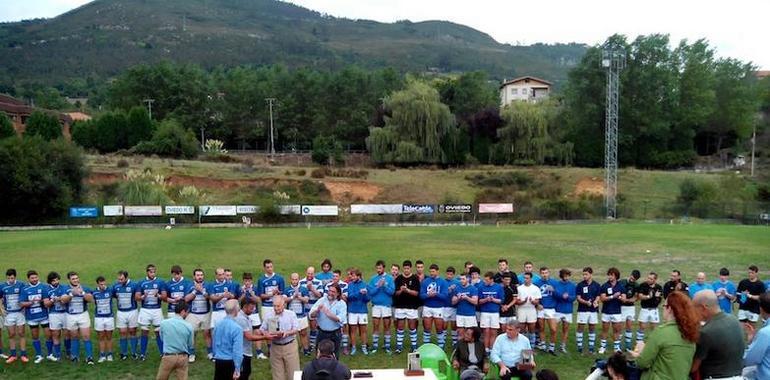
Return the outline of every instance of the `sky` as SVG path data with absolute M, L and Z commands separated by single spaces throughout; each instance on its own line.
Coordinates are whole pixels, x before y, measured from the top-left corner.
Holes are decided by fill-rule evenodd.
M 721 57 L 732 57 L 751 62 L 763 69 L 770 70 L 770 1 L 766 0 L 635 0 L 536 0 L 532 1 L 510 0 L 290 0 L 290 2 L 333 16 L 389 22 L 408 19 L 414 22 L 428 20 L 446 20 L 472 27 L 488 34 L 501 43 L 520 44 L 567 42 L 578 42 L 593 45 L 604 41 L 610 34 L 621 33 L 632 39 L 641 34 L 661 33 L 670 35 L 675 44 L 682 39 L 695 40 L 705 37 Z M 13 21 L 42 17 L 52 17 L 89 2 L 91 0 L 0 0 L 0 21 Z

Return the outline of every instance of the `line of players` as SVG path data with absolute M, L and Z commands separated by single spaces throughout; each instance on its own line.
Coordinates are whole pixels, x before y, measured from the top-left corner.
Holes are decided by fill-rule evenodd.
M 27 284 L 17 280 L 15 270 L 9 269 L 0 291 L 6 314 L 4 324 L 9 333 L 10 351 L 7 356 L 0 345 L 0 356 L 8 363 L 29 361 L 25 347 L 25 324 L 30 327 L 36 364 L 44 360 L 39 331 L 44 330 L 49 361 L 62 360 L 62 342 L 65 353 L 74 362 L 78 362 L 82 338 L 87 364 L 93 364 L 88 303 L 95 303 L 93 326 L 99 338 L 99 362 L 113 360 L 113 331 L 119 329 L 120 360 L 145 359 L 151 330 L 163 320 L 162 303 L 167 303 L 167 317 L 174 317 L 174 304 L 183 299 L 191 305 L 187 321 L 203 334 L 209 359 L 211 355 L 211 330 L 225 317 L 224 304 L 226 300 L 247 298 L 262 305 L 262 314 L 272 312 L 272 296 L 283 294 L 300 322 L 300 336 L 304 354 L 310 355 L 319 329 L 308 313 L 317 299 L 323 297 L 330 284 L 341 286 L 348 313 L 342 338 L 343 352 L 355 356 L 359 345 L 363 354 L 376 353 L 382 336 L 385 353 L 391 353 L 391 324 L 395 326 L 396 353 L 403 352 L 407 328 L 412 351 L 417 348 L 419 319 L 423 322 L 423 343 L 431 341 L 434 331 L 438 345 L 445 347 L 448 329 L 454 345 L 465 328 L 482 327 L 486 349 L 490 349 L 501 327 L 511 318 L 518 319 L 528 337 L 541 350 L 556 354 L 558 334 L 561 352 L 567 352 L 569 328 L 577 301 L 576 332 L 575 338 L 578 352 L 594 353 L 601 304 L 601 337 L 599 354 L 606 352 L 608 339 L 613 339 L 613 351 L 621 350 L 621 338 L 625 336 L 625 349 L 631 350 L 634 336 L 633 322 L 639 321 L 636 338 L 639 342 L 659 321 L 658 306 L 670 292 L 680 291 L 693 295 L 704 288 L 713 289 L 719 297 L 723 310 L 732 314 L 734 302 L 739 304 L 738 318 L 749 324 L 758 320 L 758 298 L 768 287 L 757 278 L 757 266 L 749 266 L 748 277 L 736 286 L 730 281 L 727 269 L 720 270 L 720 279 L 712 284 L 705 283 L 705 274 L 699 273 L 694 284 L 687 286 L 676 269 L 672 272 L 670 281 L 661 286 L 655 273 L 650 272 L 642 283 L 638 269 L 622 279 L 617 268 L 609 268 L 604 285 L 594 281 L 592 267 L 582 268 L 582 281 L 573 284 L 571 270 L 561 269 L 556 280 L 545 266 L 535 273 L 533 263 L 527 262 L 519 276 L 510 270 L 506 259 L 498 260 L 498 271 L 484 273 L 469 261 L 460 275 L 453 267 L 447 267 L 443 278 L 434 263 L 425 274 L 423 261 L 417 260 L 413 273 L 411 260 L 392 265 L 387 274 L 383 260 L 375 264 L 376 273 L 366 283 L 359 268 L 348 268 L 344 282 L 341 270 L 332 270 L 332 261 L 325 259 L 318 274 L 310 266 L 302 279 L 298 273 L 291 274 L 289 285 L 274 270 L 272 260 L 263 261 L 263 273 L 255 282 L 252 273 L 243 273 L 242 285 L 234 281 L 231 269 L 216 268 L 214 281 L 206 282 L 203 269 L 194 269 L 192 280 L 184 278 L 181 266 L 172 266 L 170 281 L 159 280 L 155 265 L 146 266 L 146 277 L 140 281 L 131 280 L 127 271 L 118 271 L 116 282 L 109 286 L 103 276 L 97 277 L 95 289 L 82 285 L 76 272 L 67 273 L 68 284 L 62 284 L 58 273 L 50 272 L 44 285 L 34 270 L 27 272 Z M 255 330 L 261 326 L 260 313 L 249 315 Z M 371 302 L 372 342 L 368 344 L 368 322 Z M 160 352 L 163 344 L 156 331 L 155 339 Z M 257 358 L 266 358 L 258 345 Z M 194 352 L 188 360 L 196 361 Z M 586 330 L 589 341 L 584 345 Z

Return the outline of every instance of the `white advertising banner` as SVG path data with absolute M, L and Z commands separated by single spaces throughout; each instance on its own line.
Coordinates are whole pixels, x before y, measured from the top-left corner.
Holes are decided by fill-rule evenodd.
M 278 207 L 279 213 L 282 215 L 297 215 L 301 214 L 301 206 L 299 205 L 282 205 Z
M 479 206 L 479 213 L 513 213 L 513 203 L 480 203 Z
M 165 206 L 165 210 L 164 210 L 166 215 L 191 215 L 195 214 L 195 207 L 193 206 L 173 205 L 175 206 Z
M 234 205 L 205 205 L 203 206 L 199 206 L 200 216 L 235 216 L 237 213 L 237 207 Z
M 162 211 L 163 211 L 161 206 L 124 206 L 124 214 L 127 216 L 162 216 Z
M 312 205 L 302 205 L 302 215 L 311 216 L 337 216 L 339 212 L 338 205 L 320 205 L 316 206 Z
M 401 214 L 403 210 L 403 204 L 351 204 L 351 214 Z
M 103 215 L 106 216 L 122 216 L 123 214 L 123 206 L 121 205 L 107 205 L 103 206 Z
M 239 214 L 255 214 L 259 211 L 259 207 L 258 206 L 250 205 L 239 205 L 237 206 L 236 207 L 236 213 Z

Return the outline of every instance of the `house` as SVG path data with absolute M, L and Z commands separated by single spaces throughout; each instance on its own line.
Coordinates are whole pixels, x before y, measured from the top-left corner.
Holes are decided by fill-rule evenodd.
M 757 79 L 761 80 L 767 77 L 770 77 L 770 70 L 760 70 L 755 72 Z
M 500 92 L 501 108 L 515 101 L 525 101 L 534 102 L 548 98 L 552 87 L 552 83 L 542 79 L 531 76 L 525 76 L 509 80 L 505 80 L 500 87 Z
M 18 134 L 23 134 L 26 127 L 27 120 L 32 113 L 36 111 L 40 111 L 57 117 L 62 127 L 62 134 L 67 139 L 71 139 L 70 127 L 74 119 L 68 115 L 57 111 L 38 108 L 28 105 L 21 100 L 15 98 L 4 94 L 0 94 L 0 112 L 4 113 L 10 118 L 14 128 Z

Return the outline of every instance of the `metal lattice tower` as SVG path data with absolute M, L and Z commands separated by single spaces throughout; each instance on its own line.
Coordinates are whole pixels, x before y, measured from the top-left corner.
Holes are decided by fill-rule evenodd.
M 606 106 L 605 135 L 605 203 L 606 217 L 609 219 L 616 219 L 617 217 L 618 141 L 619 98 L 620 72 L 625 67 L 625 51 L 622 47 L 611 44 L 604 45 L 602 60 L 602 65 L 607 71 Z

